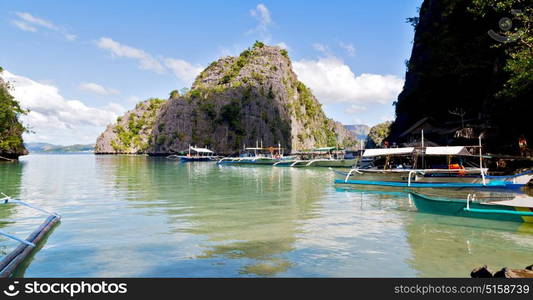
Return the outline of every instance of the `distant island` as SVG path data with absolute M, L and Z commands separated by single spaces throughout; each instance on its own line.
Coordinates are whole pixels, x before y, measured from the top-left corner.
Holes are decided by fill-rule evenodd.
M 93 153 L 95 145 L 93 144 L 78 144 L 63 146 L 65 145 L 56 145 L 48 143 L 40 143 L 26 143 L 24 144 L 27 150 L 31 153 Z

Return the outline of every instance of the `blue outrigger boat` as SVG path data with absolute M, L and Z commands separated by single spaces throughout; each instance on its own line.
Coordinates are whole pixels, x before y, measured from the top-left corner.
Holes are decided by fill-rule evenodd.
M 371 185 L 395 187 L 421 188 L 493 188 L 514 189 L 524 187 L 533 177 L 533 171 L 531 170 L 517 174 L 502 176 L 492 176 L 488 174 L 488 168 L 483 168 L 482 157 L 480 153 L 479 160 L 479 167 L 464 167 L 459 164 L 449 164 L 442 168 L 419 168 L 402 165 L 394 167 L 387 167 L 388 163 L 382 168 L 355 168 L 345 172 L 335 170 L 335 184 L 342 185 Z M 464 146 L 451 146 L 449 147 L 429 147 L 419 148 L 411 147 L 403 148 L 369 149 L 363 153 L 362 157 L 386 157 L 387 162 L 393 156 L 413 156 L 414 166 L 416 166 L 417 158 L 421 156 L 443 156 L 448 157 L 448 162 L 452 156 L 469 157 L 475 157 Z
M 503 200 L 499 197 L 477 198 L 475 194 L 468 194 L 467 199 L 446 198 L 430 196 L 410 191 L 409 195 L 417 208 L 421 212 L 462 217 L 466 217 L 518 222 L 533 222 L 533 197 L 519 194 L 512 197 L 502 197 L 507 200 Z
M 170 159 L 178 159 L 184 162 L 210 161 L 216 160 L 216 157 L 214 156 L 214 152 L 206 148 L 201 148 L 189 146 L 188 153 L 185 155 L 171 155 L 167 157 Z

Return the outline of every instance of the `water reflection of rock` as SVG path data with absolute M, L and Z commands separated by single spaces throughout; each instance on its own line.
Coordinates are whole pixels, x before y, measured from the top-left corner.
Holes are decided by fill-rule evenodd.
M 254 168 L 250 167 L 224 167 L 215 175 L 219 185 L 212 190 L 213 194 L 196 201 L 189 211 L 191 215 L 187 218 L 195 225 L 187 229 L 188 233 L 206 235 L 208 239 L 204 253 L 195 258 L 215 258 L 219 257 L 246 261 L 245 265 L 239 270 L 240 274 L 248 275 L 271 276 L 284 272 L 291 267 L 291 263 L 285 256 L 294 248 L 294 244 L 300 231 L 299 222 L 306 218 L 311 217 L 315 200 L 323 195 L 324 182 L 319 182 L 320 177 L 302 173 L 314 171 L 261 167 Z
M 405 227 L 408 243 L 410 244 L 412 256 L 409 260 L 410 265 L 417 271 L 419 277 L 469 277 L 470 271 L 477 266 L 487 264 L 495 268 L 501 268 L 507 266 L 513 268 L 519 268 L 530 263 L 531 259 L 531 247 L 533 247 L 533 224 L 505 222 L 478 219 L 454 217 L 420 213 L 413 213 L 412 218 L 406 219 Z
M 330 182 L 319 176 L 306 176 L 305 172 L 321 172 L 328 174 L 327 170 L 300 170 L 284 168 L 262 167 L 236 167 L 228 166 L 220 167 L 213 163 L 182 163 L 162 158 L 131 156 L 96 156 L 98 169 L 106 185 L 112 185 L 113 193 L 119 193 L 118 198 L 125 197 L 134 208 L 144 208 L 143 214 L 159 214 L 164 213 L 167 217 L 165 229 L 178 240 L 183 239 L 183 235 L 199 237 L 197 248 L 202 254 L 192 253 L 190 257 L 212 263 L 212 268 L 227 263 L 240 266 L 237 272 L 242 275 L 263 276 L 272 276 L 286 271 L 292 265 L 285 255 L 292 249 L 299 233 L 299 222 L 311 217 L 316 202 L 323 194 L 324 185 Z M 177 276 L 186 274 L 173 274 Z

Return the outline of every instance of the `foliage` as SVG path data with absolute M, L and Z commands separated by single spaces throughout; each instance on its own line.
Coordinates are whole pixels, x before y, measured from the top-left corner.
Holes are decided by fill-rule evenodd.
M 117 124 L 114 128 L 114 131 L 117 135 L 117 139 L 112 141 L 111 140 L 111 145 L 116 152 L 144 152 L 148 147 L 148 142 L 151 138 L 151 132 L 157 113 L 166 100 L 155 98 L 151 98 L 136 105 L 136 109 L 138 113 L 134 112 L 129 114 L 126 124 L 122 123 L 124 117 L 119 117 L 117 120 Z M 140 110 L 144 110 L 139 116 Z
M 377 146 L 381 145 L 383 141 L 387 138 L 390 133 L 390 127 L 392 123 L 391 121 L 387 121 L 376 125 L 371 128 L 369 133 L 368 136 L 368 142 L 370 142 Z
M 7 84 L 0 82 L 0 153 L 4 152 L 12 154 L 22 154 L 25 149 L 23 143 L 22 134 L 29 131 L 19 120 L 20 115 L 27 114 L 28 111 L 21 108 L 19 103 L 9 92 Z
M 170 97 L 171 99 L 175 99 L 179 97 L 180 95 L 178 90 L 174 90 L 170 92 Z

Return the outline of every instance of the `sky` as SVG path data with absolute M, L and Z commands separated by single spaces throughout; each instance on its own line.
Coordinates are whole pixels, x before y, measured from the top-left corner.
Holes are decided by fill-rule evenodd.
M 118 1 L 0 1 L 0 34 L 1 38 L 0 65 L 4 70 L 0 77 L 10 82 L 13 94 L 29 112 L 22 120 L 33 131 L 23 136 L 26 142 L 45 142 L 57 144 L 94 143 L 98 135 L 121 114 L 134 107 L 136 103 L 151 97 L 168 98 L 170 91 L 190 86 L 196 75 L 211 62 L 223 56 L 237 55 L 258 40 L 287 49 L 298 78 L 310 88 L 322 105 L 327 116 L 345 124 L 363 124 L 372 125 L 395 118 L 393 103 L 403 86 L 406 61 L 410 56 L 414 31 L 405 18 L 415 16 L 422 0 L 337 1 Z

